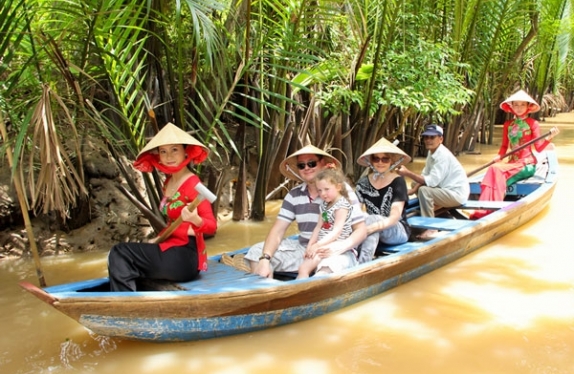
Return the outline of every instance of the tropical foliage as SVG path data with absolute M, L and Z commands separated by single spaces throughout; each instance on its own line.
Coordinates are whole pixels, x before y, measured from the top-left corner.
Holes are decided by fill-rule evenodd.
M 192 0 L 181 1 L 93 0 L 14 0 L 0 3 L 0 109 L 11 131 L 3 143 L 15 150 L 13 172 L 27 175 L 31 203 L 37 211 L 56 211 L 69 219 L 71 210 L 87 193 L 82 164 L 83 145 L 89 137 L 102 136 L 124 176 L 123 190 L 157 230 L 164 225 L 157 211 L 160 175 L 144 175 L 145 192 L 137 186 L 129 162 L 164 123 L 174 122 L 213 149 L 208 163 L 199 170 L 217 194 L 232 177 L 236 178 L 235 219 L 263 219 L 266 199 L 283 182 L 276 166 L 289 153 L 309 142 L 332 151 L 353 180 L 361 173 L 353 160 L 378 138 L 399 139 L 402 148 L 414 155 L 419 154 L 419 135 L 424 125 L 433 122 L 446 126 L 445 144 L 455 152 L 469 150 L 475 142 L 491 142 L 493 125 L 501 118 L 497 103 L 519 87 L 527 90 L 549 111 L 558 104 L 569 110 L 573 88 L 570 2 L 563 0 L 500 0 L 378 1 Z M 247 206 L 247 174 L 253 174 L 251 206 Z

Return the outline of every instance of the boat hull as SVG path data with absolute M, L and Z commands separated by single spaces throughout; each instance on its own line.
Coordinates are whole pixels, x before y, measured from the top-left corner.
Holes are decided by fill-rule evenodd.
M 312 318 L 352 305 L 430 272 L 460 258 L 521 226 L 539 214 L 550 202 L 556 183 L 555 171 L 551 170 L 553 178 L 548 178 L 528 195 L 502 208 L 479 220 L 459 222 L 458 228 L 427 242 L 406 243 L 394 253 L 336 274 L 303 280 L 283 281 L 268 279 L 245 273 L 219 262 L 219 256 L 210 257 L 210 270 L 198 280 L 184 284 L 179 290 L 126 293 L 97 291 L 108 284 L 106 278 L 68 284 L 40 289 L 28 283 L 20 284 L 28 291 L 97 334 L 134 340 L 163 342 L 200 340 L 256 331 Z

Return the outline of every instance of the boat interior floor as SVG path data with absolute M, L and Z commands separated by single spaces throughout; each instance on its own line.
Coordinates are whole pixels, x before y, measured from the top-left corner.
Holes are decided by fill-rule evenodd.
M 375 256 L 379 257 L 401 252 L 408 252 L 420 246 L 421 240 L 415 237 L 426 230 L 437 230 L 441 232 L 450 232 L 471 225 L 473 221 L 469 220 L 466 211 L 481 210 L 496 210 L 503 209 L 518 199 L 521 194 L 527 194 L 538 187 L 545 180 L 538 175 L 527 179 L 509 188 L 505 201 L 479 201 L 477 192 L 480 193 L 480 179 L 471 182 L 471 199 L 461 206 L 437 210 L 435 217 L 422 217 L 415 207 L 408 212 L 408 221 L 412 231 L 409 242 L 398 245 L 387 245 L 380 243 L 375 252 Z M 192 281 L 180 283 L 158 280 L 144 279 L 138 282 L 138 290 L 147 291 L 160 291 L 197 290 L 201 292 L 201 288 L 205 288 L 206 292 L 214 287 L 227 287 L 231 289 L 246 282 L 256 288 L 259 283 L 263 285 L 271 282 L 293 280 L 297 277 L 297 272 L 274 272 L 274 279 L 263 278 L 249 273 L 247 268 L 232 263 L 235 259 L 228 255 L 220 261 L 209 261 L 209 271 L 200 273 L 201 282 Z

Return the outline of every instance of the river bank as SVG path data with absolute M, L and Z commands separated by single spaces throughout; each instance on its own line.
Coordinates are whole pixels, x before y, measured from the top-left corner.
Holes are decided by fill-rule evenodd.
M 41 215 L 32 219 L 34 234 L 41 256 L 48 256 L 56 254 L 109 250 L 115 243 L 125 241 L 143 241 L 154 235 L 151 228 L 138 210 L 120 191 L 117 186 L 121 181 L 118 169 L 108 157 L 102 145 L 92 144 L 93 150 L 86 159 L 86 177 L 89 181 L 90 191 L 90 204 L 84 208 L 90 210 L 89 215 L 91 219 L 85 225 L 69 230 L 62 230 L 59 220 Z M 28 235 L 22 223 L 14 223 L 14 217 L 10 218 L 7 206 L 10 205 L 12 212 L 17 200 L 14 191 L 8 188 L 10 181 L 9 169 L 5 167 L 0 174 L 0 197 L 0 215 L 4 214 L 3 228 L 0 232 L 0 259 L 26 256 L 30 256 Z M 460 155 L 459 159 L 468 170 L 481 165 L 481 153 L 490 152 L 498 147 L 496 143 L 490 146 L 477 144 L 473 152 Z M 541 126 L 553 123 L 574 123 L 574 115 L 570 113 L 560 113 L 557 117 L 548 118 L 541 122 Z M 230 220 L 231 212 L 229 204 L 221 203 L 219 207 L 218 222 L 224 223 Z M 229 196 L 225 196 L 220 200 L 229 201 Z M 414 168 L 418 167 L 415 159 Z

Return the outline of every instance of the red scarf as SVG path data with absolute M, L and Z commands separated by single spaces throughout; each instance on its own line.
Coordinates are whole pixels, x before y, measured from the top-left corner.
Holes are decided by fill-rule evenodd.
M 151 151 L 140 155 L 134 162 L 134 168 L 143 172 L 152 172 L 154 168 L 166 174 L 173 174 L 181 170 L 191 162 L 198 164 L 204 161 L 207 157 L 207 152 L 201 147 L 192 145 L 188 145 L 185 149 L 187 156 L 183 162 L 177 166 L 171 167 L 161 164 L 159 158 L 159 154 Z

